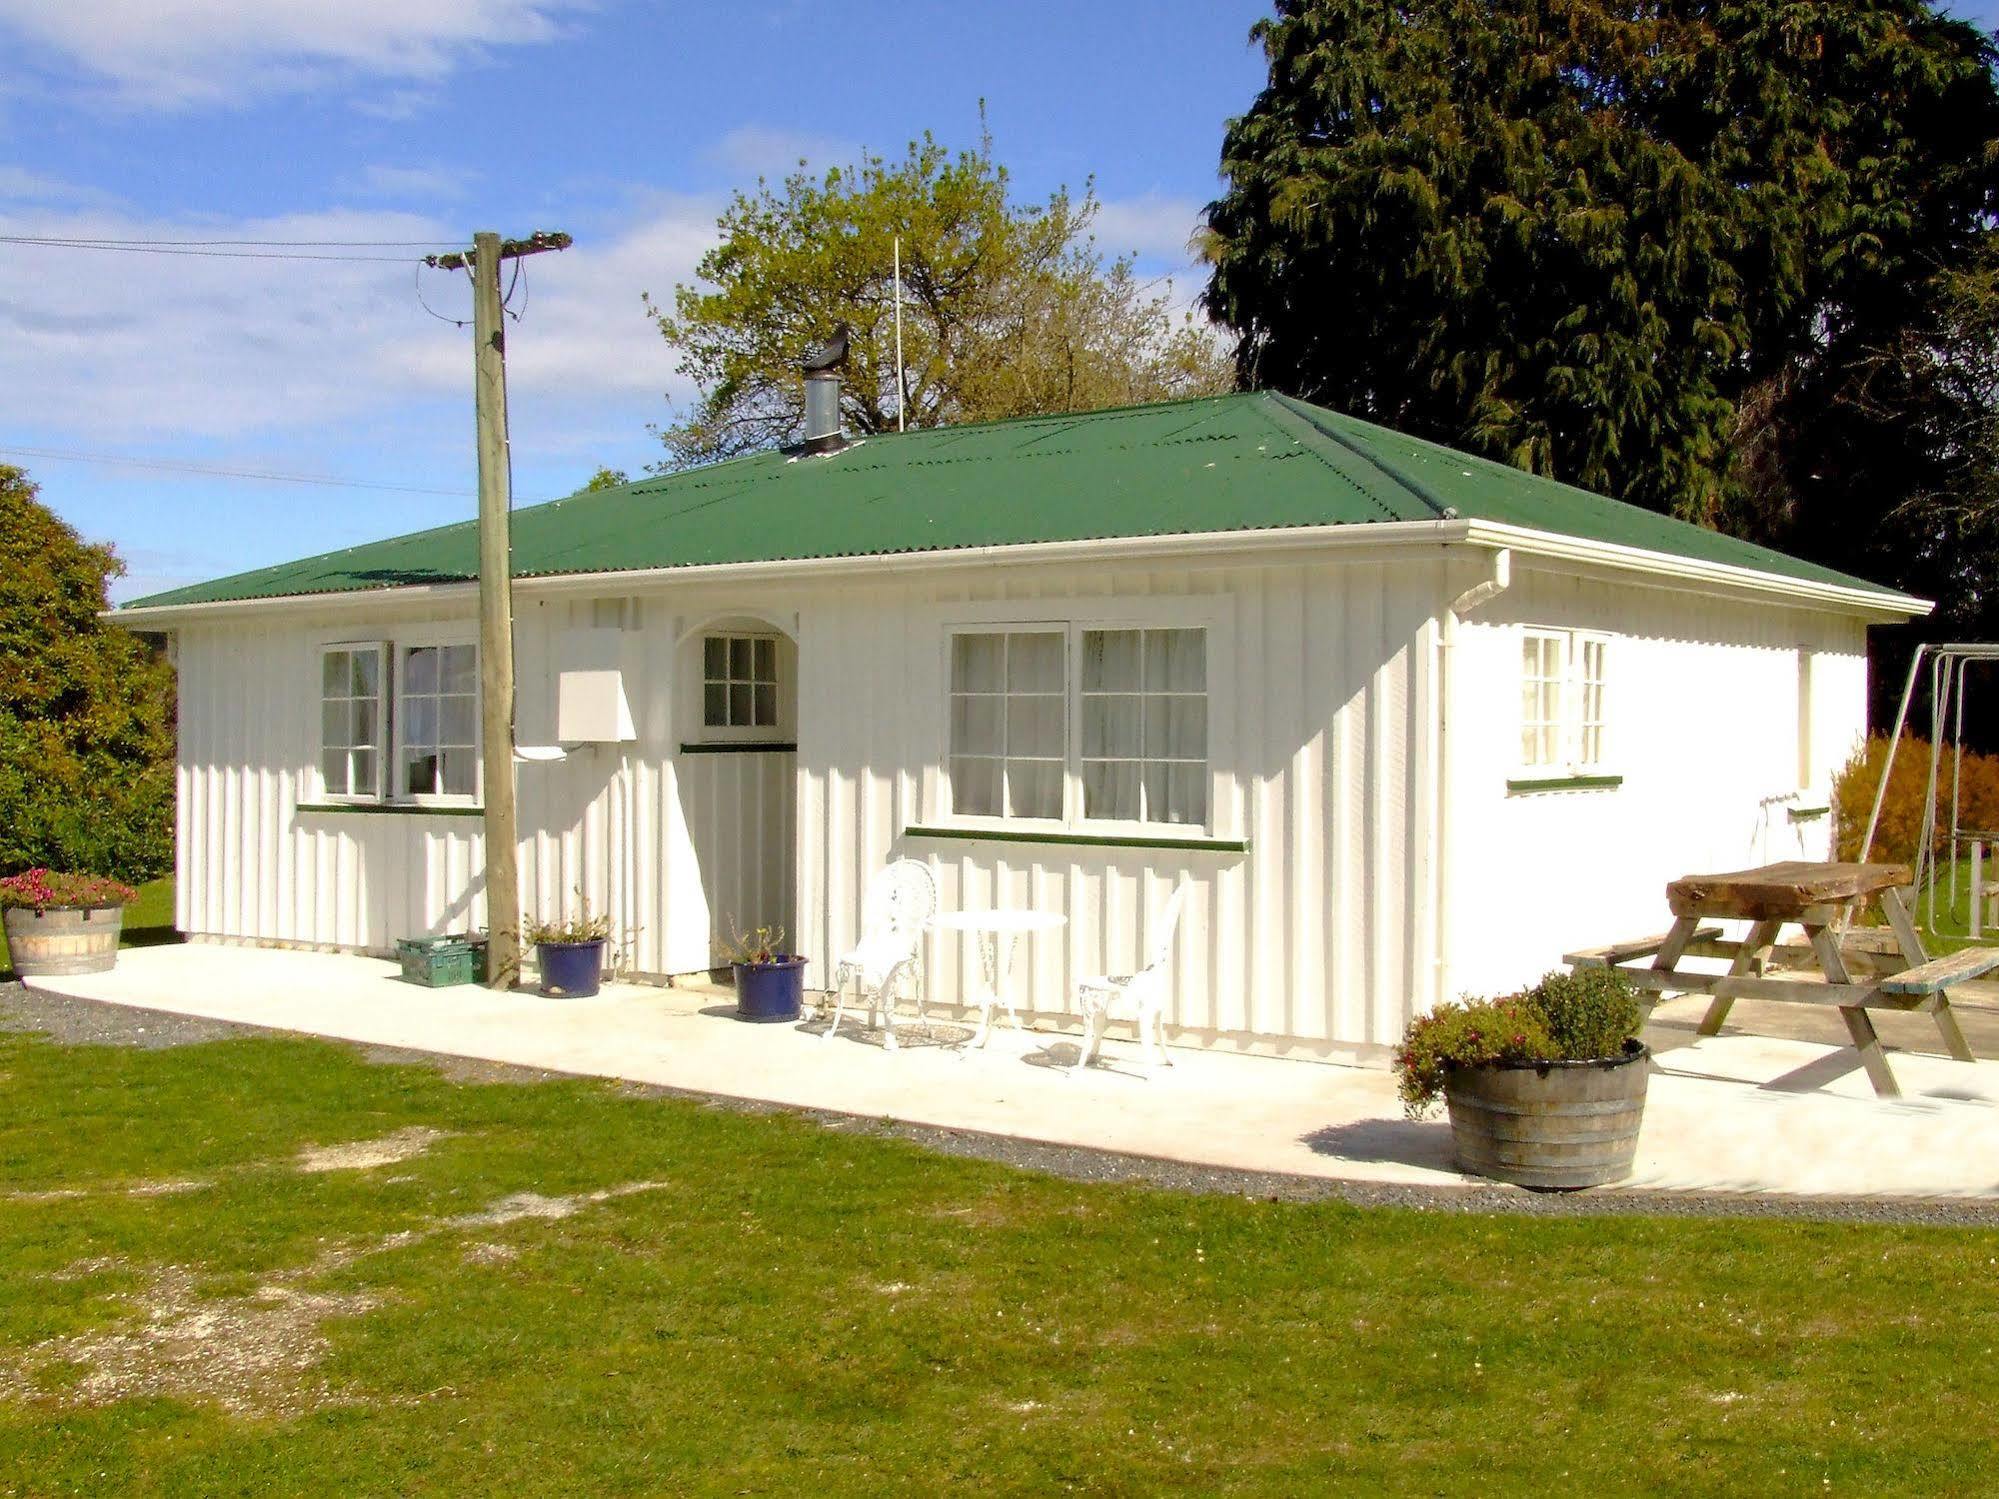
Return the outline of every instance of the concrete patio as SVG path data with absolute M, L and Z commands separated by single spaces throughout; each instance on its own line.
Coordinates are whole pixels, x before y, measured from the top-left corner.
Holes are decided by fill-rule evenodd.
M 1076 1038 L 1064 1033 L 1000 1029 L 983 1052 L 955 1045 L 972 1027 L 936 1018 L 892 1053 L 854 1023 L 828 1043 L 819 1024 L 750 1026 L 733 1019 L 726 990 L 610 985 L 594 1000 L 558 1000 L 465 987 L 430 990 L 403 984 L 393 963 L 356 956 L 191 944 L 126 950 L 108 974 L 29 980 L 31 986 L 69 996 L 361 1042 L 1212 1166 L 1358 1181 L 1451 1187 L 1467 1180 L 1453 1169 L 1447 1123 L 1404 1120 L 1387 1071 L 1176 1049 L 1174 1066 L 1148 1078 L 1118 1030 L 1105 1045 L 1105 1066 L 1075 1073 Z M 1735 1020 L 1748 1031 L 1697 1039 L 1692 1030 L 1706 1002 L 1693 998 L 1661 1006 L 1647 1035 L 1658 1055 L 1635 1174 L 1622 1190 L 1725 1191 L 1834 1196 L 1999 1197 L 1999 1063 L 1958 1064 L 1941 1055 L 1922 1017 L 1892 1016 L 1883 1028 L 1904 1098 L 1879 1100 L 1842 1046 L 1836 1018 L 1793 1006 L 1738 1005 Z M 1979 1056 L 1999 1056 L 1999 1012 L 1975 999 L 1959 1007 Z

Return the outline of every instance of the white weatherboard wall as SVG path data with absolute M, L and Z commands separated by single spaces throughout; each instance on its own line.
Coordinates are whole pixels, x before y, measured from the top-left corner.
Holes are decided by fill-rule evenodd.
M 1517 568 L 1513 585 L 1460 626 L 1456 648 L 1447 898 L 1451 939 L 1445 996 L 1502 992 L 1558 966 L 1563 951 L 1661 932 L 1671 923 L 1664 885 L 1680 875 L 1742 868 L 1782 859 L 1828 857 L 1829 816 L 1792 821 L 1790 810 L 1825 807 L 1832 778 L 1865 732 L 1865 624 L 1847 616 L 1617 581 L 1596 581 L 1532 565 Z M 1508 792 L 1507 779 L 1518 776 L 1522 629 L 1531 625 L 1609 633 L 1609 772 L 1624 777 L 1615 788 Z
M 1331 1056 L 1379 1056 L 1437 996 L 1508 988 L 1557 964 L 1562 951 L 1664 928 L 1663 883 L 1678 874 L 1823 852 L 1828 821 L 1791 822 L 1788 807 L 1818 802 L 1863 724 L 1864 626 L 1817 610 L 1582 576 L 1518 557 L 1511 588 L 1473 612 L 1455 633 L 1448 725 L 1435 705 L 1447 602 L 1490 571 L 1483 553 L 1298 551 L 1265 559 L 896 568 L 835 583 L 650 584 L 593 598 L 582 591 L 522 599 L 516 628 L 520 743 L 555 742 L 555 682 L 563 670 L 619 670 L 637 738 L 519 767 L 523 904 L 531 914 L 573 911 L 578 890 L 613 920 L 633 971 L 660 975 L 707 966 L 717 925 L 777 921 L 794 933 L 816 986 L 857 936 L 866 880 L 893 857 L 930 863 L 947 909 L 1022 906 L 1063 913 L 1068 924 L 1020 951 L 1009 992 L 1028 1016 L 1067 1017 L 1079 978 L 1139 966 L 1153 913 L 1179 878 L 1195 886 L 1176 941 L 1170 1023 L 1183 1039 Z M 316 793 L 318 648 L 329 641 L 472 639 L 473 619 L 383 599 L 250 611 L 182 629 L 178 925 L 192 934 L 388 951 L 398 937 L 481 926 L 483 853 L 477 816 L 299 811 Z M 910 829 L 941 822 L 949 627 L 1060 621 L 1208 627 L 1213 840 L 1247 847 L 1160 848 L 937 838 Z M 1610 634 L 1611 769 L 1625 778 L 1614 790 L 1508 793 L 1519 749 L 1521 626 L 1585 628 Z M 748 623 L 795 641 L 794 754 L 682 754 L 697 732 L 699 632 Z M 954 932 L 925 939 L 931 996 L 949 1005 L 968 1001 L 979 979 L 975 945 Z
M 1023 906 L 1065 913 L 1068 925 L 1019 953 L 1010 992 L 1025 1014 L 1068 1015 L 1079 978 L 1139 967 L 1150 916 L 1180 877 L 1195 885 L 1177 939 L 1169 1024 L 1200 1038 L 1330 1054 L 1392 1044 L 1400 1036 L 1432 936 L 1421 892 L 1429 812 L 1411 762 L 1422 754 L 1431 653 L 1425 646 L 1444 579 L 1441 559 L 1222 567 L 1017 567 L 813 593 L 801 606 L 798 852 L 804 949 L 816 959 L 810 982 L 825 981 L 824 958 L 853 944 L 865 880 L 887 860 L 905 855 L 933 863 L 945 908 Z M 938 820 L 946 693 L 945 633 L 949 626 L 1044 621 L 1207 624 L 1215 836 L 1249 843 L 1247 851 L 1106 847 L 909 836 L 906 829 Z M 980 974 L 972 941 L 947 932 L 928 939 L 931 991 L 947 1003 L 969 999 Z

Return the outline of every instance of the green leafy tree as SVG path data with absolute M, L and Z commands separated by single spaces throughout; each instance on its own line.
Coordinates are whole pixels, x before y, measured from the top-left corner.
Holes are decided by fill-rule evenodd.
M 1570 0 L 1284 0 L 1256 30 L 1269 58 L 1269 85 L 1225 134 L 1225 194 L 1208 209 L 1209 311 L 1239 334 L 1238 375 L 1697 521 L 1716 524 L 1917 589 L 1947 581 L 1909 544 L 1897 509 L 1951 466 L 1949 441 L 1918 411 L 1935 391 L 1914 380 L 1888 402 L 1882 351 L 1909 352 L 1908 333 L 1938 325 L 1953 270 L 1977 259 L 1999 202 L 1999 106 L 1987 37 L 1915 0 Z M 1989 548 L 1977 564 L 1985 580 L 1999 571 Z
M 1099 206 L 1092 191 L 1024 204 L 1013 200 L 1008 172 L 993 160 L 990 139 L 954 156 L 927 135 L 898 160 L 868 153 L 856 167 L 793 175 L 736 195 L 719 220 L 720 242 L 698 265 L 699 284 L 676 288 L 669 311 L 647 297 L 646 306 L 701 394 L 691 410 L 661 431 L 673 467 L 781 444 L 797 436 L 803 414 L 800 358 L 842 321 L 851 329 L 851 353 L 841 389 L 845 429 L 862 435 L 896 431 L 900 408 L 914 427 L 1126 404 L 1227 389 L 1233 382 L 1226 352 L 1211 329 L 1171 312 L 1168 298 L 1137 279 L 1129 256 L 1106 259 L 1089 234 Z M 902 252 L 904 385 L 897 391 L 892 263 L 896 237 Z
M 37 499 L 37 489 L 22 470 L 0 464 L 0 876 L 37 865 L 142 881 L 171 869 L 174 781 L 173 674 L 162 653 L 146 640 L 101 620 L 108 582 L 125 569 L 109 547 L 86 543 Z
M 629 476 L 625 471 L 614 469 L 608 466 L 600 466 L 593 474 L 584 487 L 584 492 L 597 491 L 621 486 L 629 482 Z

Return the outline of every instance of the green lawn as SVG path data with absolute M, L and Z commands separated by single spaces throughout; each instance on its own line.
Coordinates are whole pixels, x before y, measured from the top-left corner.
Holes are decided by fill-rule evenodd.
M 138 898 L 124 913 L 121 942 L 125 946 L 150 945 L 178 939 L 174 929 L 174 882 L 170 876 L 141 885 Z M 10 959 L 4 931 L 0 931 L 0 979 L 11 977 Z
M 148 1052 L 0 1037 L 0 1493 L 775 1494 L 1461 1492 L 1542 1491 L 1980 1493 L 1992 1482 L 1988 1370 L 1999 1335 L 1990 1231 L 1775 1221 L 1481 1216 L 1271 1202 L 1070 1183 L 793 1118 L 646 1098 L 594 1083 L 461 1085 L 428 1068 L 373 1066 L 327 1043 L 260 1038 Z M 409 1158 L 366 1168 L 301 1171 L 301 1149 L 375 1140 L 418 1125 L 445 1132 Z

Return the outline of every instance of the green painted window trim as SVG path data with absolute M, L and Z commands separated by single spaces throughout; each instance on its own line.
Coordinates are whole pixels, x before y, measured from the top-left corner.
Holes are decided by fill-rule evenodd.
M 1830 814 L 1830 806 L 1816 806 L 1794 807 L 1786 809 L 1788 820 L 1793 823 L 1817 820 Z
M 720 742 L 684 742 L 679 747 L 681 754 L 775 753 L 796 753 L 797 747 L 795 742 L 724 741 Z
M 1509 794 L 1549 791 L 1613 789 L 1622 785 L 1625 777 L 1619 775 L 1570 775 L 1566 776 L 1527 778 L 1508 778 L 1506 785 Z
M 296 809 L 299 814 L 341 814 L 466 817 L 484 817 L 484 807 L 432 805 L 392 802 L 300 803 Z
M 1216 838 L 1105 834 L 912 825 L 903 830 L 907 836 L 926 838 L 1012 843 L 1154 849 L 1223 853 L 1247 853 L 1248 841 Z

